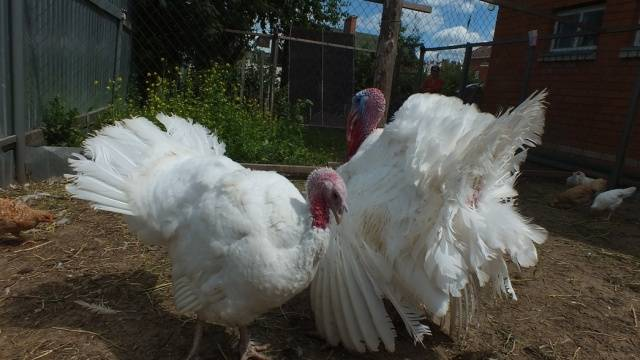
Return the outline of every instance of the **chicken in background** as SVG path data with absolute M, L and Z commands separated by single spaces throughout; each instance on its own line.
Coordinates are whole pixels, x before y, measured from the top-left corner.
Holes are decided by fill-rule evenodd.
M 594 179 L 589 177 L 585 175 L 585 173 L 581 171 L 576 171 L 578 172 L 573 172 L 571 176 L 569 176 L 566 180 L 566 185 L 569 186 L 573 187 L 579 185 L 587 185 L 591 183 Z
M 633 195 L 636 191 L 636 187 L 630 187 L 623 189 L 616 189 L 607 191 L 601 193 L 596 197 L 591 206 L 591 212 L 602 212 L 608 210 L 609 212 L 607 219 L 609 221 L 614 211 L 622 204 L 624 199 L 629 197 Z
M 0 235 L 10 233 L 18 237 L 21 231 L 28 230 L 35 227 L 40 223 L 53 221 L 53 216 L 50 212 L 32 209 L 27 205 L 21 202 L 15 200 L 4 198 L 0 198 Z
M 584 185 L 590 185 L 592 189 L 596 194 L 606 190 L 607 186 L 607 180 L 600 178 L 596 179 L 591 179 L 591 181 L 587 184 Z
M 577 205 L 585 205 L 589 203 L 594 193 L 594 188 L 590 185 L 580 184 L 582 185 L 577 185 L 563 192 L 554 195 L 552 200 L 550 204 L 553 207 L 562 208 L 566 209 L 571 208 Z

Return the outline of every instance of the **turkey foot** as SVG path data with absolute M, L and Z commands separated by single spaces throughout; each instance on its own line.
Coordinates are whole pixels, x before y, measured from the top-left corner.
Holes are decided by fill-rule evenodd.
M 198 358 L 197 355 L 198 350 L 200 342 L 202 337 L 203 329 L 202 323 L 200 320 L 196 320 L 196 324 L 193 342 L 191 349 L 185 360 L 194 360 Z
M 238 349 L 241 356 L 239 360 L 247 360 L 251 359 L 264 360 L 270 360 L 270 358 L 266 356 L 259 353 L 260 351 L 264 351 L 269 348 L 269 344 L 261 345 L 256 345 L 252 343 L 250 339 L 250 335 L 249 331 L 247 327 L 239 327 L 240 338 L 238 346 Z

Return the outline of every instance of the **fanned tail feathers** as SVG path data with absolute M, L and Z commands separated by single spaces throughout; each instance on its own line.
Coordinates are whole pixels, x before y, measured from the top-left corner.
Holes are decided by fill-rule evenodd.
M 358 178 L 361 189 L 348 182 L 350 196 L 357 194 L 370 198 L 372 191 L 389 197 L 385 200 L 367 202 L 368 208 L 379 207 L 388 212 L 387 220 L 362 231 L 354 222 L 366 220 L 368 210 L 354 206 L 338 228 L 312 286 L 312 304 L 320 333 L 333 345 L 342 344 L 355 351 L 376 350 L 380 338 L 388 351 L 394 351 L 395 331 L 382 302 L 383 297 L 391 302 L 415 341 L 419 342 L 431 330 L 423 323 L 423 308 L 435 320 L 446 326 L 451 336 L 464 336 L 472 321 L 476 308 L 477 287 L 492 283 L 498 293 L 517 299 L 503 255 L 508 255 L 519 266 L 534 266 L 537 261 L 536 245 L 544 242 L 547 235 L 544 229 L 531 223 L 516 211 L 513 200 L 518 194 L 514 187 L 528 149 L 540 143 L 543 131 L 546 90 L 532 95 L 521 104 L 496 117 L 478 111 L 475 106 L 464 105 L 459 99 L 436 95 L 414 94 L 402 106 L 374 144 L 345 166 L 344 172 L 357 176 L 359 167 L 353 161 L 392 161 L 388 175 L 381 175 L 369 181 Z M 407 209 L 407 215 L 398 212 L 400 208 Z M 373 322 L 375 331 L 367 332 Z M 415 208 L 406 208 L 409 201 Z
M 90 201 L 94 208 L 132 216 L 136 215 L 130 203 L 128 183 L 136 171 L 169 154 L 187 153 L 224 155 L 224 144 L 218 141 L 217 137 L 200 125 L 176 116 L 169 116 L 160 113 L 157 117 L 167 130 L 163 131 L 147 119 L 140 117 L 123 120 L 99 130 L 96 134 L 85 141 L 83 145 L 86 156 L 75 153 L 69 160 L 70 165 L 76 174 L 66 176 L 73 180 L 66 189 L 76 198 Z

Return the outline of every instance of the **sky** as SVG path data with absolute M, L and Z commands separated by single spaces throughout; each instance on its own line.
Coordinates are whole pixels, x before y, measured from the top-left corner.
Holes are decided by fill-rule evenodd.
M 401 21 L 403 26 L 407 28 L 407 34 L 418 35 L 426 48 L 431 47 L 444 46 L 493 40 L 493 36 L 498 8 L 477 0 L 406 0 L 413 3 L 432 6 L 432 13 L 424 13 L 403 9 Z M 346 10 L 351 15 L 357 16 L 357 31 L 376 35 L 379 33 L 382 5 L 362 0 L 351 0 Z M 460 61 L 463 56 L 464 49 L 426 53 L 427 61 L 440 60 L 447 58 Z

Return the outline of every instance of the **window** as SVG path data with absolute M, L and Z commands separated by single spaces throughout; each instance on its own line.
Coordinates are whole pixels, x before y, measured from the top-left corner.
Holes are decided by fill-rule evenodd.
M 554 35 L 570 34 L 582 31 L 589 32 L 597 30 L 601 27 L 604 11 L 604 5 L 579 8 L 561 12 L 557 14 L 562 20 L 555 22 Z M 597 35 L 580 36 L 561 38 L 552 40 L 551 51 L 592 50 L 596 48 L 596 43 Z

